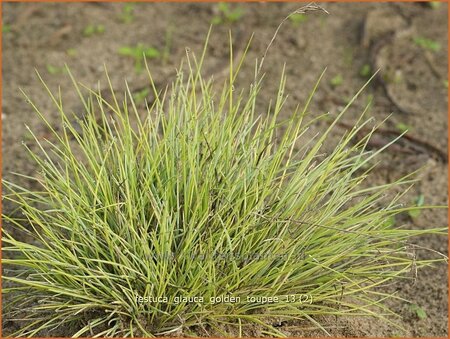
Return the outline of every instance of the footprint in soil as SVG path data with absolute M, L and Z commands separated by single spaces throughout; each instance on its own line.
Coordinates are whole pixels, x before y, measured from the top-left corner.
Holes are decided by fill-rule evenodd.
M 422 46 L 416 40 L 423 32 L 417 32 L 417 24 L 411 24 L 400 13 L 395 13 L 381 9 L 370 12 L 366 18 L 362 45 L 370 50 L 373 69 L 380 69 L 380 75 L 378 79 L 385 90 L 387 96 L 397 108 L 400 113 L 417 114 L 430 114 L 438 112 L 445 108 L 440 100 L 436 100 L 437 93 L 444 93 L 443 82 L 436 65 L 436 54 Z M 385 25 L 379 23 L 383 22 L 390 23 Z

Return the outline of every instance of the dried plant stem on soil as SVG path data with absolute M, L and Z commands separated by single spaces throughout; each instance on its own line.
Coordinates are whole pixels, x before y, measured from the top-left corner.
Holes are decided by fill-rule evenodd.
M 298 107 L 286 121 L 279 119 L 285 100 L 286 75 L 282 73 L 276 98 L 265 115 L 256 111 L 256 102 L 263 80 L 255 82 L 245 91 L 237 92 L 235 80 L 245 57 L 235 66 L 231 55 L 230 73 L 219 92 L 213 91 L 212 81 L 202 76 L 201 69 L 205 55 L 206 46 L 200 60 L 188 54 L 185 73 L 182 66 L 169 92 L 159 92 L 147 67 L 155 99 L 144 115 L 138 110 L 128 87 L 125 102 L 118 102 L 108 77 L 112 99 L 106 101 L 100 91 L 88 89 L 87 95 L 68 72 L 87 112 L 78 131 L 64 109 L 60 92 L 56 95 L 44 85 L 60 114 L 61 126 L 53 126 L 37 106 L 31 104 L 53 135 L 46 143 L 34 138 L 39 151 L 28 149 L 40 172 L 35 176 L 18 176 L 33 180 L 39 188 L 30 191 L 16 183 L 4 181 L 7 193 L 4 198 L 17 205 L 20 214 L 2 217 L 34 240 L 24 243 L 5 230 L 3 240 L 7 256 L 2 262 L 14 272 L 3 278 L 13 284 L 3 292 L 12 294 L 14 300 L 6 311 L 5 318 L 18 317 L 18 309 L 28 310 L 21 320 L 23 325 L 15 335 L 28 336 L 51 334 L 64 324 L 67 336 L 112 336 L 129 337 L 195 333 L 198 329 L 226 336 L 248 333 L 250 326 L 257 324 L 262 335 L 284 336 L 274 324 L 283 320 L 307 320 L 328 334 L 327 329 L 316 319 L 325 315 L 368 315 L 378 317 L 395 326 L 394 313 L 385 306 L 385 300 L 394 296 L 378 289 L 388 283 L 399 279 L 412 280 L 408 272 L 442 259 L 416 260 L 409 255 L 410 237 L 425 234 L 446 234 L 446 229 L 409 230 L 396 228 L 390 220 L 396 215 L 424 207 L 403 207 L 400 203 L 403 194 L 391 195 L 392 188 L 401 187 L 406 191 L 414 181 L 413 174 L 379 186 L 364 187 L 364 182 L 373 168 L 372 161 L 395 140 L 373 153 L 365 149 L 376 128 L 353 142 L 368 125 L 363 113 L 357 124 L 343 136 L 329 155 L 320 152 L 330 133 L 362 90 L 350 101 L 326 130 L 315 138 L 306 140 L 305 133 L 314 121 L 304 122 L 318 82 L 303 108 Z M 239 297 L 239 302 L 211 302 L 215 297 Z M 248 297 L 279 299 L 272 303 L 246 301 Z M 202 297 L 202 302 L 176 301 L 174 297 L 189 298 Z
M 282 20 L 275 31 L 275 32 L 266 49 L 260 61 L 256 75 L 260 74 L 265 59 L 270 48 L 274 42 L 282 25 L 292 16 L 296 14 L 305 14 L 309 12 L 318 11 L 322 11 L 326 13 L 327 14 L 329 14 L 325 9 L 318 5 L 314 3 L 310 3 L 292 12 Z

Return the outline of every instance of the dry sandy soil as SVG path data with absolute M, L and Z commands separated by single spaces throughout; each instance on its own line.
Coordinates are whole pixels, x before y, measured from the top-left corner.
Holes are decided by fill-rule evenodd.
M 282 27 L 265 60 L 266 81 L 262 94 L 264 98 L 273 97 L 281 69 L 285 62 L 288 78 L 287 91 L 290 95 L 284 111 L 288 115 L 298 102 L 303 103 L 321 72 L 327 67 L 327 71 L 311 107 L 311 112 L 318 114 L 328 111 L 334 116 L 367 79 L 367 73 L 379 68 L 380 72 L 345 117 L 344 121 L 352 125 L 368 100 L 374 98 L 370 113 L 378 122 L 391 115 L 374 140 L 372 147 L 380 147 L 403 125 L 409 126 L 409 138 L 384 153 L 381 164 L 371 179 L 371 183 L 386 182 L 421 167 L 420 181 L 406 198 L 411 202 L 420 194 L 424 195 L 426 204 L 447 205 L 447 4 L 443 3 L 436 8 L 421 3 L 387 3 L 353 4 L 330 3 L 323 5 L 330 14 L 314 12 L 296 24 L 288 19 Z M 90 86 L 96 86 L 98 79 L 105 86 L 103 63 L 107 64 L 115 89 L 125 91 L 123 79 L 127 79 L 132 91 L 137 93 L 146 88 L 146 75 L 136 72 L 133 59 L 119 54 L 118 50 L 124 46 L 135 46 L 139 43 L 166 52 L 163 57 L 148 60 L 157 84 L 164 87 L 170 81 L 187 48 L 199 54 L 212 18 L 220 14 L 217 4 L 135 4 L 129 22 L 123 19 L 124 5 L 104 3 L 68 4 L 36 3 L 5 3 L 3 15 L 3 176 L 9 179 L 12 171 L 32 175 L 36 170 L 21 142 L 30 143 L 24 124 L 28 125 L 38 136 L 45 137 L 48 132 L 19 91 L 20 86 L 51 120 L 57 121 L 57 113 L 34 74 L 35 67 L 53 90 L 61 86 L 67 110 L 80 111 L 81 106 L 62 67 L 66 62 L 78 80 Z M 401 282 L 389 288 L 411 302 L 390 301 L 390 305 L 401 317 L 398 322 L 405 328 L 406 333 L 373 318 L 355 318 L 323 319 L 333 336 L 360 337 L 430 336 L 447 337 L 447 263 L 441 263 L 420 271 L 415 284 Z M 253 76 L 253 59 L 261 57 L 276 28 L 287 14 L 300 6 L 294 3 L 229 5 L 233 9 L 240 6 L 245 13 L 238 21 L 214 25 L 204 72 L 219 77 L 227 72 L 228 52 L 228 29 L 232 30 L 235 55 L 243 50 L 250 35 L 255 34 L 241 78 L 244 82 Z M 446 209 L 423 212 L 415 219 L 407 217 L 396 222 L 415 229 L 447 226 Z M 421 245 L 447 254 L 446 237 L 427 236 L 415 240 Z M 302 327 L 294 329 L 285 327 L 285 334 L 292 336 L 323 336 L 321 332 Z M 3 326 L 6 335 L 18 327 L 18 323 L 5 319 Z M 330 142 L 330 147 L 347 127 L 341 124 Z M 426 311 L 426 318 L 421 319 L 411 305 L 416 305 Z M 417 251 L 417 258 L 436 257 L 429 251 Z M 85 30 L 90 24 L 104 27 L 91 34 Z M 317 132 L 325 122 L 313 125 Z M 12 207 L 5 203 L 4 209 L 7 213 Z

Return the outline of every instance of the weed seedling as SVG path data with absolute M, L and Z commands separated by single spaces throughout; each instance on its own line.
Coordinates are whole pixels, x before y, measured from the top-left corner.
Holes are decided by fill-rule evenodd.
M 410 129 L 412 128 L 408 125 L 404 123 L 400 122 L 401 123 L 397 123 L 395 126 L 398 131 L 402 133 L 405 132 L 412 130 Z
M 433 9 L 437 9 L 441 7 L 441 2 L 437 1 L 429 1 L 431 2 L 427 2 L 428 6 Z
M 75 57 L 77 54 L 77 50 L 74 48 L 70 48 L 66 50 L 66 54 L 71 57 Z
M 123 5 L 122 12 L 119 16 L 119 20 L 122 22 L 127 24 L 132 22 L 134 19 L 134 11 L 135 7 L 133 3 L 127 3 Z
M 233 9 L 231 9 L 230 5 L 227 3 L 222 2 L 218 4 L 218 8 L 219 14 L 212 19 L 211 23 L 213 24 L 232 23 L 237 21 L 244 15 L 244 11 L 242 7 L 238 6 Z
M 289 16 L 290 23 L 291 22 L 294 26 L 298 26 L 303 23 L 306 22 L 308 17 L 304 14 L 299 13 L 296 13 Z
M 143 68 L 142 61 L 143 63 L 143 57 L 150 59 L 160 58 L 161 54 L 159 50 L 153 47 L 147 47 L 140 43 L 133 47 L 131 46 L 125 46 L 120 48 L 118 52 L 120 55 L 132 57 L 134 60 L 134 66 L 137 73 L 141 72 Z
M 343 78 L 341 74 L 339 74 L 337 75 L 330 80 L 330 85 L 334 88 L 339 86 L 342 85 L 343 81 Z
M 7 33 L 11 32 L 11 25 L 5 24 L 2 27 L 2 33 Z
M 422 37 L 416 37 L 412 39 L 416 45 L 424 49 L 429 50 L 433 52 L 437 52 L 440 51 L 441 47 L 440 43 L 434 40 Z
M 54 66 L 50 64 L 48 64 L 47 63 L 46 68 L 48 72 L 48 73 L 52 75 L 61 74 L 65 72 L 65 68 L 63 67 Z
M 425 310 L 421 307 L 416 304 L 411 304 L 410 307 L 411 311 L 421 320 L 423 320 L 427 318 L 427 314 Z
M 86 37 L 90 37 L 96 34 L 100 34 L 104 33 L 105 29 L 106 28 L 102 25 L 101 24 L 97 25 L 93 24 L 89 24 L 89 25 L 85 27 L 83 31 L 83 35 Z
M 364 64 L 361 68 L 359 74 L 361 77 L 365 78 L 369 78 L 371 74 L 371 68 L 369 64 Z
M 417 207 L 421 207 L 423 206 L 425 201 L 424 196 L 423 194 L 419 194 L 415 200 L 415 206 Z M 418 217 L 421 213 L 421 209 L 412 209 L 408 211 L 409 216 L 414 219 Z
M 141 104 L 149 94 L 150 93 L 150 89 L 149 88 L 145 88 L 137 92 L 133 95 L 133 98 L 136 104 Z

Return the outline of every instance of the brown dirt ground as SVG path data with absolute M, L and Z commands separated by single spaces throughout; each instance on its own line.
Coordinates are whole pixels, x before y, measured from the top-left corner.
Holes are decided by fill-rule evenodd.
M 311 112 L 335 114 L 367 79 L 359 73 L 366 63 L 374 69 L 380 68 L 380 74 L 344 118 L 351 125 L 367 101 L 374 97 L 370 115 L 381 121 L 392 114 L 384 129 L 396 129 L 399 123 L 408 124 L 412 138 L 387 151 L 370 182 L 387 182 L 412 170 L 427 165 L 420 175 L 422 179 L 408 196 L 410 200 L 422 193 L 428 204 L 447 205 L 447 90 L 445 85 L 447 70 L 447 4 L 443 3 L 437 8 L 418 3 L 379 3 L 357 4 L 329 3 L 323 5 L 331 14 L 310 13 L 306 20 L 296 26 L 289 21 L 284 24 L 265 61 L 266 82 L 261 94 L 265 98 L 273 96 L 282 66 L 286 63 L 289 99 L 284 114 L 289 114 L 298 102 L 303 103 L 323 69 L 327 67 L 326 75 L 311 107 Z M 117 54 L 119 47 L 141 43 L 164 50 L 167 34 L 171 32 L 169 58 L 149 61 L 157 83 L 164 86 L 171 79 L 187 47 L 199 54 L 213 16 L 218 13 L 217 4 L 178 4 L 146 3 L 135 4 L 134 19 L 128 24 L 118 20 L 124 4 L 96 3 L 55 4 L 51 3 L 5 3 L 3 15 L 4 28 L 3 39 L 3 176 L 11 179 L 10 171 L 32 174 L 36 172 L 20 141 L 29 142 L 24 125 L 28 125 L 40 137 L 48 133 L 18 90 L 22 88 L 52 121 L 58 116 L 34 74 L 35 67 L 43 76 L 51 89 L 61 86 L 67 107 L 75 111 L 81 107 L 66 75 L 56 69 L 67 63 L 79 81 L 95 87 L 99 78 L 105 86 L 103 63 L 107 64 L 115 88 L 124 92 L 123 78 L 127 79 L 133 92 L 146 87 L 145 74 L 136 74 L 132 59 Z M 399 322 L 407 331 L 402 332 L 383 322 L 370 318 L 323 319 L 333 336 L 358 337 L 434 336 L 448 337 L 447 264 L 442 263 L 420 271 L 415 285 L 399 283 L 389 288 L 426 310 L 427 318 L 419 319 L 406 302 L 391 301 L 389 306 L 401 316 Z M 235 23 L 214 26 L 206 66 L 206 73 L 219 75 L 225 73 L 228 60 L 227 34 L 230 27 L 233 33 L 235 54 L 242 50 L 249 36 L 255 34 L 241 78 L 244 82 L 253 76 L 252 60 L 261 57 L 277 26 L 286 15 L 301 5 L 293 3 L 256 3 L 235 5 L 245 9 L 245 15 Z M 423 212 L 415 221 L 405 218 L 402 222 L 413 228 L 428 228 L 447 225 L 446 209 Z M 447 254 L 447 238 L 427 236 L 417 240 L 421 245 Z M 296 328 L 285 326 L 284 331 L 288 336 L 323 336 L 323 333 L 295 324 Z M 439 43 L 436 52 L 419 46 L 413 40 L 420 37 Z M 87 37 L 82 34 L 88 24 L 102 24 L 106 31 Z M 8 320 L 3 324 L 6 335 L 18 325 Z M 343 82 L 333 87 L 330 82 L 340 74 Z M 418 258 L 426 258 L 432 255 L 425 251 L 417 251 Z M 317 131 L 323 124 L 315 124 L 313 130 Z M 336 132 L 330 144 L 340 136 Z M 340 126 L 338 132 L 342 133 L 346 126 Z M 385 141 L 380 134 L 379 143 Z M 257 330 L 250 335 L 259 335 Z

